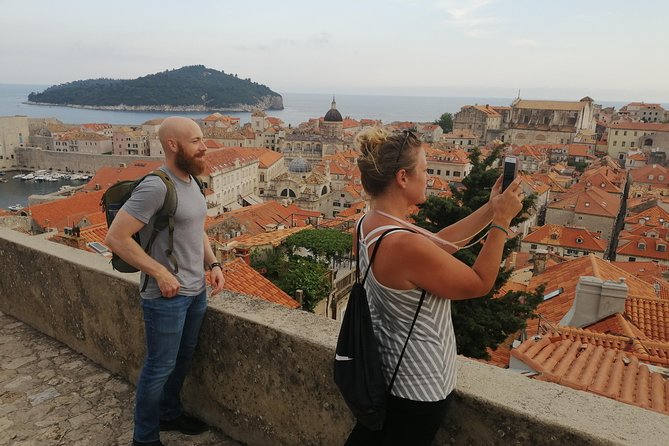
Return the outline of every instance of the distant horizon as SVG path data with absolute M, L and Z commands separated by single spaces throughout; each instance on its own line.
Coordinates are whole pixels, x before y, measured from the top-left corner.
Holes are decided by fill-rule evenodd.
M 431 98 L 485 99 L 508 100 L 512 101 L 517 97 L 518 91 L 512 96 L 506 96 L 491 94 L 485 94 L 485 90 L 491 91 L 491 87 L 481 87 L 481 93 L 473 94 L 480 90 L 470 87 L 465 88 L 449 87 L 449 90 L 466 90 L 470 94 L 451 94 L 443 92 L 427 93 L 399 92 L 395 91 L 391 94 L 380 91 L 364 91 L 360 88 L 348 89 L 342 92 L 310 91 L 278 91 L 267 85 L 271 89 L 280 94 L 311 95 L 343 96 L 400 97 Z M 669 109 L 669 100 L 654 99 L 649 100 L 636 97 L 624 99 L 608 98 L 598 99 L 596 94 L 585 94 L 569 96 L 566 89 L 539 89 L 529 88 L 524 90 L 520 88 L 520 99 L 537 100 L 577 101 L 586 96 L 593 97 L 595 103 L 599 104 L 608 103 L 628 103 L 632 102 L 659 103 Z M 0 85 L 13 86 L 48 88 L 58 84 L 22 83 L 0 82 Z M 557 94 L 550 94 L 550 91 L 560 92 Z M 68 82 L 72 82 L 86 79 L 76 79 Z M 523 94 L 524 91 L 530 91 L 528 95 Z M 543 94 L 537 93 L 543 90 Z

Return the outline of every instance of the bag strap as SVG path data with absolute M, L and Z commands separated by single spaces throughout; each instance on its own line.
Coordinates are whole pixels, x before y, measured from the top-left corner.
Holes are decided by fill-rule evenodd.
M 412 332 L 425 299 L 426 295 L 426 290 L 423 290 L 415 313 L 399 358 L 387 390 L 388 394 L 392 389 L 410 338 Z M 380 244 L 383 238 L 390 233 L 399 230 L 404 230 L 410 232 L 416 232 L 408 228 L 398 227 L 385 230 L 376 242 L 375 246 L 363 279 L 362 284 L 364 283 L 370 270 Z M 356 282 L 359 282 L 360 235 L 363 217 L 359 220 L 357 228 L 356 253 Z
M 163 171 L 156 169 L 138 181 L 138 184 L 149 176 L 157 176 L 162 180 L 166 187 L 166 194 L 161 208 L 157 211 L 151 235 L 144 250 L 147 254 L 150 253 L 152 246 L 158 234 L 167 227 L 168 229 L 168 247 L 165 253 L 172 265 L 175 273 L 178 273 L 178 263 L 173 251 L 174 216 L 178 202 L 178 196 L 174 185 L 170 177 Z M 148 284 L 148 275 L 145 275 L 145 279 L 141 291 L 144 292 Z M 172 209 L 167 209 L 170 205 L 172 200 L 174 200 L 174 205 Z
M 388 394 L 391 391 L 395 381 L 397 375 L 405 352 L 412 332 L 414 327 L 421 308 L 423 304 L 424 300 L 426 296 L 426 290 L 423 290 L 421 296 L 418 306 L 408 333 L 396 367 L 388 387 Z
M 356 247 L 356 283 L 364 284 L 369 273 L 374 260 L 376 256 L 377 252 L 382 240 L 387 234 L 400 230 L 411 232 L 416 232 L 410 229 L 401 227 L 395 227 L 387 230 L 383 232 L 381 236 L 376 240 L 374 248 L 367 268 L 366 267 L 365 275 L 360 283 L 360 269 L 359 265 L 360 251 L 360 235 L 362 224 L 363 217 L 359 220 L 357 228 Z

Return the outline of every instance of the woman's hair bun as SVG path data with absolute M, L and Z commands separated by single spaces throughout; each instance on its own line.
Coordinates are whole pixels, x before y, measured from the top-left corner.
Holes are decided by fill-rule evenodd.
M 387 140 L 389 133 L 384 129 L 377 127 L 372 127 L 362 131 L 355 137 L 355 143 L 362 155 L 367 156 L 371 155 L 375 150 L 377 148 Z

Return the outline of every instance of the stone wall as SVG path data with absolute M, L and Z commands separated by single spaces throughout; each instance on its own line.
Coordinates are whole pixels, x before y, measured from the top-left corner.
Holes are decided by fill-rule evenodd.
M 338 323 L 298 310 L 292 310 L 250 297 L 228 293 L 211 299 L 193 366 L 184 390 L 184 400 L 188 409 L 233 437 L 249 445 L 342 445 L 354 421 L 340 397 L 332 379 L 332 366 Z M 96 255 L 0 228 L 0 309 L 89 357 L 109 370 L 135 382 L 141 366 L 144 352 L 143 326 L 137 293 L 138 276 L 112 272 L 106 259 Z M 540 445 L 573 444 L 607 445 L 614 444 L 663 445 L 669 433 L 669 424 L 666 416 L 558 385 L 538 381 L 474 361 L 458 358 L 458 382 L 454 400 L 438 434 L 437 444 L 479 444 L 484 445 L 531 444 Z
M 27 169 L 51 169 L 62 171 L 68 171 L 92 173 L 96 172 L 101 166 L 117 166 L 124 162 L 128 165 L 136 162 L 147 161 L 160 161 L 163 157 L 129 156 L 119 156 L 63 152 L 49 151 L 34 147 L 16 149 L 17 165 L 22 168 Z

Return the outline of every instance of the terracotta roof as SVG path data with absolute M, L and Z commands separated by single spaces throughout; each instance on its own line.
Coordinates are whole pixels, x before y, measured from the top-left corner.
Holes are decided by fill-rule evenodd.
M 525 193 L 535 193 L 540 196 L 549 191 L 550 187 L 545 183 L 541 181 L 537 177 L 530 175 L 520 175 L 521 181 L 521 187 Z
M 144 162 L 138 162 L 126 167 L 121 167 L 103 166 L 98 169 L 92 179 L 85 185 L 83 189 L 88 191 L 99 190 L 105 190 L 114 184 L 121 181 L 138 179 L 147 174 L 161 167 L 164 163 L 161 161 L 146 161 Z
M 101 135 L 97 133 L 80 131 L 74 131 L 72 132 L 68 132 L 62 135 L 54 137 L 56 140 L 65 141 L 77 141 L 81 140 L 86 141 L 100 141 L 107 140 L 111 141 L 111 138 L 109 136 Z
M 568 144 L 568 155 L 571 156 L 579 156 L 584 157 L 588 155 L 589 155 L 590 150 L 588 145 L 584 144 L 577 144 L 573 143 L 575 144 Z
M 300 304 L 262 275 L 249 266 L 242 259 L 238 259 L 225 263 L 223 267 L 225 279 L 224 288 L 230 290 L 257 297 L 267 301 L 275 303 L 291 308 L 299 308 Z
M 609 335 L 596 335 L 584 331 L 578 334 L 573 332 L 567 333 L 551 333 L 551 335 L 530 339 L 511 351 L 511 355 L 526 364 L 539 374 L 536 379 L 557 383 L 579 390 L 584 390 L 629 404 L 664 413 L 669 415 L 669 379 L 660 373 L 650 371 L 646 364 L 640 364 L 638 356 L 625 350 L 628 339 Z
M 207 228 L 226 221 L 232 219 L 244 227 L 246 233 L 256 234 L 265 233 L 267 225 L 276 224 L 284 224 L 288 226 L 305 226 L 309 217 L 320 217 L 322 213 L 313 211 L 304 210 L 293 204 L 288 206 L 284 206 L 275 201 L 269 201 L 267 202 L 238 209 L 224 213 L 214 218 L 207 220 L 206 225 Z
M 620 196 L 608 193 L 597 187 L 586 188 L 572 192 L 568 190 L 559 200 L 548 204 L 548 208 L 572 210 L 576 213 L 594 215 L 615 218 L 618 214 L 620 203 Z
M 669 132 L 669 124 L 659 123 L 647 123 L 641 122 L 622 121 L 609 124 L 608 128 L 612 129 L 635 130 L 657 132 Z
M 624 236 L 621 235 L 616 252 L 617 254 L 631 256 L 636 258 L 640 257 L 661 260 L 669 263 L 669 252 L 667 249 L 667 241 L 664 239 L 653 238 L 640 235 L 635 235 L 627 234 Z
M 634 262 L 611 262 L 611 264 L 649 283 L 653 284 L 658 279 L 663 279 L 662 273 L 669 270 L 669 266 L 651 261 L 636 261 Z
M 636 225 L 641 224 L 648 227 L 658 226 L 659 227 L 669 224 L 669 212 L 658 206 L 654 206 L 650 208 L 636 213 L 632 213 L 624 219 L 626 224 L 632 224 Z
M 583 109 L 585 105 L 585 102 L 561 101 L 530 100 L 520 100 L 513 104 L 511 108 L 522 109 L 530 109 L 553 110 L 575 111 L 579 111 Z
M 207 149 L 217 149 L 224 148 L 225 146 L 215 140 L 211 139 L 206 139 L 204 142 Z
M 570 187 L 569 192 L 580 190 L 594 186 L 610 194 L 622 194 L 622 190 L 614 184 L 612 183 L 610 179 L 603 175 L 601 171 L 591 173 L 590 175 L 582 175 L 579 182 Z
M 541 322 L 536 319 L 528 320 L 527 333 L 532 334 L 537 333 L 540 323 L 544 327 L 551 325 L 556 326 L 571 308 L 574 300 L 577 285 L 581 276 L 592 276 L 604 280 L 618 281 L 623 277 L 628 287 L 628 294 L 627 305 L 636 298 L 650 299 L 658 301 L 654 287 L 650 284 L 592 254 L 549 267 L 542 273 L 535 276 L 530 280 L 529 289 L 535 289 L 542 284 L 546 285 L 546 293 L 562 288 L 562 292 L 556 296 L 541 303 L 535 312 L 544 318 Z M 629 313 L 635 324 L 640 316 Z
M 350 208 L 346 208 L 337 214 L 338 217 L 342 218 L 354 216 L 361 214 L 364 210 L 366 205 L 366 201 L 358 201 L 351 204 Z
M 626 157 L 629 159 L 627 160 L 640 161 L 647 161 L 648 159 L 647 155 L 646 155 L 642 153 L 637 153 Z
M 104 190 L 91 192 L 79 193 L 67 198 L 53 201 L 32 206 L 21 212 L 29 212 L 33 220 L 42 228 L 57 228 L 60 232 L 65 227 L 69 227 L 80 222 L 82 218 L 86 217 L 92 214 L 98 214 L 103 215 L 99 205 Z
M 467 129 L 457 129 L 459 130 L 454 130 L 448 133 L 443 134 L 441 137 L 443 139 L 476 139 L 478 138 L 471 130 Z
M 268 168 L 272 166 L 284 158 L 281 152 L 274 151 L 270 149 L 258 147 L 246 147 L 242 148 L 233 148 L 236 152 L 242 155 L 247 155 L 258 159 L 260 168 Z
M 222 169 L 226 169 L 235 166 L 236 161 L 239 161 L 242 165 L 246 164 L 250 164 L 258 159 L 250 154 L 238 151 L 237 148 L 222 148 L 224 149 L 209 150 L 204 154 L 205 167 L 206 165 L 203 175 L 211 175 L 211 173 Z
M 591 232 L 584 228 L 567 227 L 559 225 L 548 224 L 538 228 L 526 236 L 522 241 L 528 243 L 534 243 L 546 245 L 567 247 L 582 250 L 601 252 L 605 251 L 607 246 L 606 242 L 598 238 L 596 234 Z
M 630 175 L 634 183 L 649 184 L 666 188 L 669 188 L 669 169 L 657 164 L 652 164 L 630 170 Z
M 472 106 L 467 106 L 469 107 L 477 110 L 482 112 L 488 116 L 489 117 L 501 117 L 501 114 L 494 108 L 488 105 L 474 105 Z

